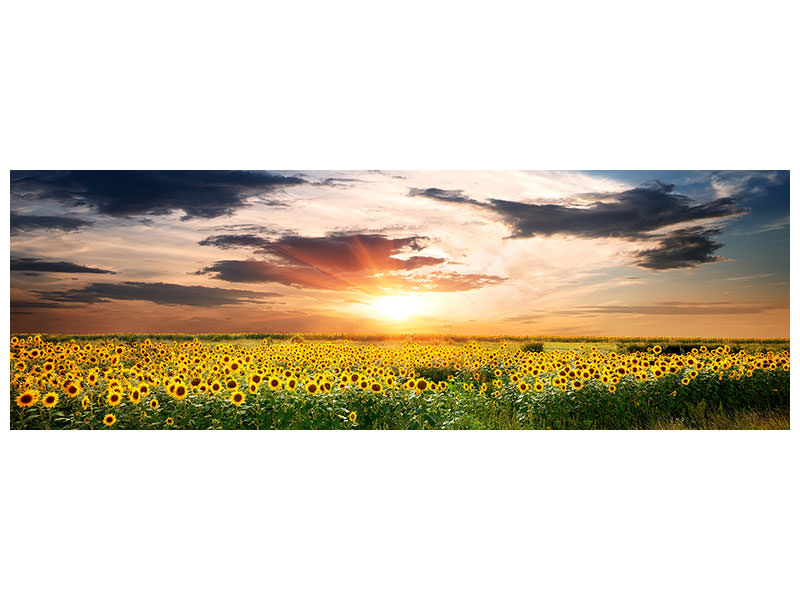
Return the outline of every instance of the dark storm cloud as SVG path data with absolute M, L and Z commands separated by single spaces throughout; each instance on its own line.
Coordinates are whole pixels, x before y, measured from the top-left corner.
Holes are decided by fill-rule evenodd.
M 655 182 L 648 186 L 636 188 L 616 193 L 582 195 L 583 200 L 595 200 L 586 206 L 566 206 L 554 204 L 530 204 L 490 198 L 485 206 L 498 213 L 512 231 L 511 237 L 522 238 L 544 235 L 562 234 L 588 238 L 609 237 L 632 239 L 643 239 L 649 237 L 650 232 L 669 226 L 705 219 L 715 219 L 740 215 L 744 213 L 733 198 L 722 198 L 702 204 L 695 203 L 685 196 L 673 193 L 674 186 Z
M 262 260 L 224 260 L 199 270 L 196 274 L 207 274 L 224 281 L 242 283 L 276 283 L 300 288 L 333 289 L 344 290 L 355 286 L 352 281 L 311 266 L 293 265 L 281 265 Z
M 394 258 L 396 254 L 407 252 L 418 252 L 424 249 L 427 238 L 420 236 L 412 236 L 400 238 L 390 238 L 382 234 L 366 233 L 357 234 L 336 232 L 319 237 L 307 237 L 295 235 L 286 235 L 274 240 L 253 234 L 221 234 L 204 239 L 199 244 L 226 249 L 237 247 L 250 249 L 259 254 L 271 255 L 275 260 L 274 266 L 306 267 L 334 274 L 340 273 L 375 272 L 393 270 L 405 270 L 443 263 L 445 259 L 427 256 L 413 256 L 406 259 Z
M 147 214 L 162 215 L 177 210 L 184 211 L 183 219 L 200 218 L 212 218 L 231 214 L 238 208 L 244 206 L 246 198 L 263 194 L 267 195 L 286 187 L 306 183 L 304 179 L 265 172 L 245 171 L 11 171 L 11 192 L 15 199 L 56 200 L 71 206 L 90 206 L 102 214 L 119 217 Z M 269 197 L 262 199 L 270 203 Z
M 12 300 L 10 302 L 11 311 L 16 312 L 23 309 L 32 309 L 55 308 L 68 308 L 69 306 L 64 305 L 53 302 L 32 301 L 26 300 Z
M 10 262 L 10 271 L 39 272 L 68 273 L 88 273 L 113 274 L 113 271 L 89 267 L 65 261 L 47 261 L 35 258 L 12 258 Z
M 197 274 L 209 274 L 216 278 L 230 282 L 249 283 L 276 283 L 301 288 L 326 289 L 330 290 L 375 289 L 398 287 L 408 290 L 417 290 L 446 292 L 471 290 L 504 282 L 506 278 L 482 274 L 468 274 L 437 272 L 420 274 L 407 270 L 397 271 L 377 279 L 367 272 L 339 273 L 326 271 L 312 266 L 292 265 L 284 266 L 261 260 L 225 260 L 200 270 Z
M 487 206 L 482 203 L 469 197 L 464 194 L 463 190 L 446 190 L 438 188 L 429 188 L 425 189 L 419 188 L 411 188 L 408 195 L 412 197 L 425 197 L 441 201 L 457 203 L 466 203 L 481 206 Z
M 320 237 L 305 237 L 294 235 L 286 235 L 274 240 L 251 234 L 224 234 L 206 238 L 200 244 L 224 249 L 246 248 L 269 258 L 265 260 L 222 260 L 197 272 L 230 282 L 275 283 L 302 288 L 345 290 L 357 288 L 368 291 L 397 287 L 433 291 L 461 291 L 478 288 L 503 282 L 504 278 L 483 274 L 464 274 L 439 271 L 427 272 L 418 269 L 446 263 L 446 259 L 416 254 L 406 258 L 395 258 L 396 254 L 420 252 L 425 249 L 428 238 L 423 236 L 412 236 L 393 238 L 373 233 L 334 232 Z
M 703 220 L 712 220 L 741 215 L 745 213 L 734 198 L 723 198 L 700 204 L 685 196 L 674 192 L 676 186 L 655 181 L 635 188 L 613 193 L 593 193 L 569 200 L 566 204 L 540 203 L 527 203 L 497 199 L 489 199 L 483 202 L 472 199 L 461 190 L 425 189 L 411 188 L 409 195 L 426 197 L 442 202 L 470 204 L 484 208 L 497 214 L 511 230 L 511 238 L 528 238 L 537 236 L 568 235 L 586 238 L 619 238 L 634 241 L 652 240 L 659 242 L 657 247 L 634 252 L 635 264 L 654 271 L 688 267 L 719 260 L 713 253 L 723 245 L 710 238 L 720 231 L 697 226 L 679 229 L 662 235 L 652 233 L 661 229 Z
M 210 307 L 260 301 L 267 297 L 279 296 L 280 294 L 264 292 L 255 292 L 243 290 L 217 288 L 202 286 L 191 286 L 163 283 L 124 282 L 122 283 L 93 283 L 80 288 L 63 291 L 38 291 L 38 296 L 43 300 L 51 302 L 92 304 L 114 300 L 142 300 L 164 305 L 178 305 Z
M 83 227 L 91 225 L 91 221 L 74 217 L 57 216 L 25 215 L 11 213 L 10 220 L 10 227 L 11 235 L 40 229 L 44 229 L 68 231 L 73 231 Z
M 461 190 L 425 189 L 411 188 L 409 195 L 426 197 L 437 201 L 475 205 L 496 213 L 511 230 L 511 238 L 527 238 L 539 235 L 548 236 L 558 234 L 588 238 L 603 237 L 623 238 L 633 240 L 649 238 L 650 232 L 666 227 L 704 219 L 715 219 L 741 215 L 745 212 L 733 198 L 723 198 L 704 203 L 696 203 L 687 196 L 674 193 L 675 186 L 657 181 L 620 192 L 586 194 L 568 201 L 566 205 L 550 203 L 527 203 L 491 198 L 483 202 L 470 198 Z M 578 206 L 577 199 L 584 203 Z
M 664 235 L 655 248 L 647 249 L 632 253 L 635 265 L 652 270 L 664 270 L 690 267 L 720 260 L 720 256 L 715 256 L 714 252 L 724 245 L 713 240 L 709 237 L 720 233 L 719 229 L 710 229 L 697 226 L 689 228 L 676 230 Z

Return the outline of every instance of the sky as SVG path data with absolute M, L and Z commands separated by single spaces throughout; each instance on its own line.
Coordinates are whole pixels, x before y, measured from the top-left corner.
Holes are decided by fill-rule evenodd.
M 789 337 L 789 171 L 11 171 L 10 250 L 11 331 L 16 333 L 205 332 L 427 333 L 489 335 Z

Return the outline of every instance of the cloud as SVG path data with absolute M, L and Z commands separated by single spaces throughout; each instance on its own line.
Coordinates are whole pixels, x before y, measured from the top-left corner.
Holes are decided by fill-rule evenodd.
M 548 236 L 559 234 L 588 238 L 604 237 L 636 240 L 650 238 L 650 232 L 666 227 L 694 221 L 737 216 L 745 213 L 732 198 L 721 198 L 705 203 L 696 203 L 686 196 L 674 193 L 675 185 L 654 182 L 619 192 L 591 193 L 567 199 L 565 204 L 521 202 L 492 198 L 482 202 L 465 195 L 462 190 L 425 189 L 411 188 L 408 195 L 425 197 L 444 202 L 470 204 L 494 211 L 511 230 L 511 238 L 527 238 L 539 235 Z
M 65 261 L 47 261 L 35 258 L 12 258 L 10 262 L 10 271 L 68 273 L 88 273 L 113 274 L 114 271 L 107 270 L 84 266 Z
M 486 205 L 465 195 L 463 190 L 446 190 L 438 188 L 429 188 L 425 189 L 417 188 L 411 188 L 408 195 L 411 197 L 425 197 L 440 201 L 456 203 L 466 203 L 481 206 L 486 206 Z
M 428 269 L 448 262 L 442 258 L 417 254 L 425 249 L 428 238 L 423 236 L 411 236 L 395 238 L 373 233 L 334 232 L 320 237 L 307 237 L 287 235 L 274 240 L 253 234 L 225 234 L 212 236 L 201 241 L 200 245 L 213 246 L 221 249 L 246 248 L 268 259 L 222 260 L 196 272 L 229 282 L 264 283 L 275 283 L 302 288 L 337 290 L 358 289 L 373 293 L 394 289 L 437 291 L 460 291 L 478 288 L 503 282 L 505 278 L 490 275 L 436 271 Z
M 11 299 L 10 304 L 11 312 L 21 312 L 25 309 L 34 309 L 59 308 L 67 308 L 69 307 L 55 302 L 48 302 L 24 300 L 15 300 Z M 25 314 L 29 314 L 29 311 L 25 311 Z
M 713 229 L 697 226 L 689 228 L 676 230 L 664 235 L 659 241 L 658 247 L 633 252 L 634 264 L 640 267 L 653 270 L 664 270 L 691 267 L 701 264 L 719 261 L 722 258 L 713 253 L 724 245 L 713 240 L 709 237 L 720 233 L 719 229 Z
M 391 290 L 452 292 L 475 289 L 504 282 L 506 278 L 482 274 L 466 274 L 437 271 L 425 273 L 403 271 L 375 274 L 367 272 L 328 272 L 312 266 L 279 265 L 263 260 L 227 260 L 218 262 L 199 271 L 198 274 L 210 274 L 219 279 L 231 282 L 248 283 L 278 283 L 292 287 L 337 290 L 359 290 L 374 293 Z
M 93 283 L 81 288 L 62 291 L 40 291 L 36 292 L 40 298 L 48 302 L 92 304 L 114 300 L 142 300 L 164 305 L 179 305 L 205 307 L 211 307 L 263 301 L 264 298 L 277 296 L 281 294 L 266 292 L 257 292 L 201 286 L 191 286 L 163 283 L 125 282 L 121 283 Z
M 594 306 L 579 306 L 574 309 L 559 311 L 554 311 L 554 314 L 568 314 L 573 315 L 577 313 L 626 314 L 655 315 L 744 315 L 763 312 L 769 310 L 789 308 L 779 303 L 746 303 L 724 302 L 662 302 L 649 305 L 616 305 Z
M 475 205 L 496 213 L 511 230 L 510 238 L 528 238 L 538 236 L 566 235 L 584 238 L 618 238 L 630 241 L 658 240 L 658 247 L 631 252 L 637 266 L 653 270 L 663 270 L 687 267 L 720 260 L 714 253 L 723 245 L 711 239 L 720 230 L 697 226 L 679 229 L 663 234 L 653 232 L 687 223 L 738 216 L 746 213 L 733 198 L 721 198 L 705 203 L 696 203 L 687 196 L 674 193 L 675 185 L 654 181 L 637 187 L 619 192 L 593 193 L 567 199 L 565 204 L 545 203 L 528 203 L 489 198 L 486 202 L 477 201 L 464 194 L 462 190 L 425 189 L 411 188 L 409 195 L 427 197 L 438 201 Z
M 295 235 L 286 235 L 274 240 L 253 234 L 225 234 L 212 236 L 201 241 L 200 245 L 211 246 L 226 249 L 238 247 L 251 249 L 258 254 L 271 255 L 275 266 L 299 267 L 319 270 L 330 274 L 368 272 L 372 273 L 393 270 L 406 270 L 444 263 L 446 259 L 419 255 L 397 259 L 398 254 L 418 252 L 424 249 L 427 238 L 420 236 L 412 236 L 400 238 L 390 238 L 382 234 L 366 233 L 346 233 L 336 232 L 319 237 L 306 237 Z
M 103 214 L 116 217 L 125 217 L 144 214 L 163 215 L 178 210 L 185 212 L 182 219 L 203 218 L 208 219 L 232 214 L 236 209 L 244 206 L 248 197 L 267 195 L 263 200 L 269 203 L 274 201 L 267 196 L 286 187 L 307 183 L 302 178 L 259 171 L 12 171 L 11 178 L 12 197 L 56 200 L 71 206 L 89 206 Z
M 197 274 L 208 274 L 218 279 L 230 282 L 247 283 L 279 283 L 284 285 L 304 288 L 335 289 L 344 290 L 352 287 L 356 284 L 352 280 L 331 274 L 311 266 L 281 265 L 262 260 L 222 260 L 215 263 L 198 271 Z
M 200 231 L 209 232 L 213 231 L 240 234 L 242 233 L 267 235 L 271 236 L 282 235 L 296 235 L 297 231 L 283 228 L 270 227 L 263 224 L 251 223 L 242 223 L 238 224 L 234 224 L 218 225 L 213 227 L 203 228 Z
M 340 189 L 345 189 L 355 187 L 354 183 L 362 183 L 366 181 L 364 179 L 340 177 L 328 177 L 321 181 L 312 183 L 312 185 L 330 187 Z
M 588 238 L 603 237 L 611 238 L 642 239 L 649 237 L 650 232 L 669 226 L 700 220 L 737 216 L 745 213 L 732 198 L 722 198 L 701 204 L 695 203 L 685 196 L 673 193 L 674 186 L 655 182 L 650 185 L 631 189 L 616 193 L 595 193 L 582 196 L 579 200 L 589 203 L 582 205 L 532 204 L 496 199 L 491 199 L 484 205 L 499 214 L 512 231 L 511 237 L 522 238 L 544 235 L 562 234 Z
M 406 285 L 410 285 L 415 290 L 445 292 L 467 291 L 505 282 L 507 278 L 491 275 L 467 273 L 468 274 L 441 272 L 435 272 L 418 275 L 413 275 L 406 279 Z
M 65 231 L 73 231 L 83 227 L 91 225 L 91 221 L 75 217 L 55 216 L 33 215 L 25 215 L 17 214 L 12 212 L 10 218 L 10 230 L 12 235 L 39 229 L 53 229 Z

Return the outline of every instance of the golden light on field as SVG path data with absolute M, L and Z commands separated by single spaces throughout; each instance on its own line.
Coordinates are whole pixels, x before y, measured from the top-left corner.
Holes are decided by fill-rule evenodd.
M 392 295 L 381 296 L 371 301 L 369 305 L 373 312 L 378 313 L 381 317 L 397 321 L 405 320 L 420 313 L 423 307 L 422 299 L 419 296 L 411 294 L 398 294 Z

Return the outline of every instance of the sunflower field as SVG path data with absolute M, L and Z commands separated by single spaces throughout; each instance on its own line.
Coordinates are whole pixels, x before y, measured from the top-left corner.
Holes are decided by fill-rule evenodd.
M 790 351 L 732 351 L 728 345 L 695 347 L 683 354 L 666 354 L 658 344 L 636 352 L 602 352 L 590 345 L 546 352 L 511 348 L 506 342 L 492 348 L 473 342 L 462 345 L 408 343 L 394 347 L 338 341 L 298 343 L 265 339 L 255 345 L 168 340 L 138 340 L 48 341 L 39 336 L 11 337 L 10 425 L 12 429 L 509 429 L 624 429 L 657 428 L 678 422 L 683 428 L 703 427 L 718 416 L 784 413 L 788 424 Z

